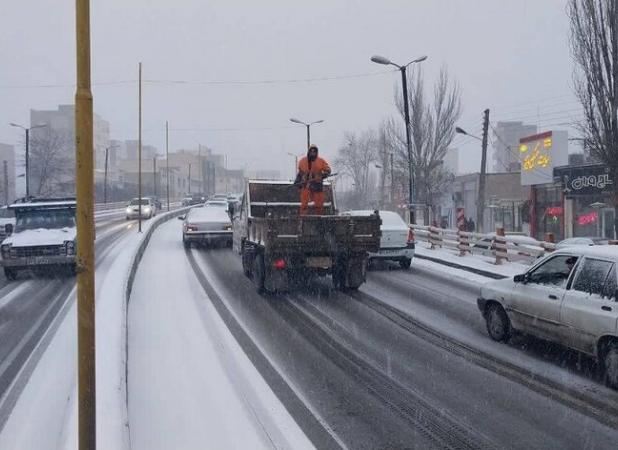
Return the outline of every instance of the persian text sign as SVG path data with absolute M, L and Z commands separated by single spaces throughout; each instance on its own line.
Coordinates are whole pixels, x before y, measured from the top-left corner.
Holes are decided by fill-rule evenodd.
M 555 180 L 563 183 L 565 195 L 569 198 L 584 195 L 593 195 L 612 191 L 614 182 L 609 168 L 600 164 L 594 164 L 594 165 L 558 167 L 554 169 L 554 176 Z
M 551 131 L 521 138 L 518 152 L 520 157 L 521 167 L 521 185 L 528 185 L 543 184 L 553 182 L 553 168 L 557 166 L 567 164 L 568 160 L 568 137 L 567 133 L 562 131 L 558 132 Z

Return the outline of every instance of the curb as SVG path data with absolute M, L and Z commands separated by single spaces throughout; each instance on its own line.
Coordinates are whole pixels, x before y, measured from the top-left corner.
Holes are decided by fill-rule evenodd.
M 414 257 L 417 258 L 426 260 L 447 266 L 470 272 L 479 275 L 498 280 L 503 279 L 509 278 L 509 277 L 492 272 L 487 271 L 447 261 L 442 260 L 438 258 L 422 255 L 415 253 Z
M 184 207 L 166 213 L 152 220 L 154 220 L 141 241 L 138 248 L 133 257 L 130 270 L 125 282 L 124 315 L 124 322 L 122 325 L 124 328 L 124 362 L 125 367 L 124 376 L 125 402 L 125 424 L 128 435 L 128 448 L 131 448 L 129 417 L 128 408 L 128 362 L 129 358 L 128 339 L 128 316 L 130 297 L 137 270 L 143 256 L 153 233 L 159 226 L 177 217 L 190 209 L 192 207 Z

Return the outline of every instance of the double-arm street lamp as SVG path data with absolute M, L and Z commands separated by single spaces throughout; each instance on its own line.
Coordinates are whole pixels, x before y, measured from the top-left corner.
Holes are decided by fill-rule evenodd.
M 46 124 L 42 124 L 29 127 L 25 127 L 21 125 L 13 123 L 11 123 L 8 125 L 15 127 L 23 129 L 25 132 L 25 174 L 26 194 L 26 198 L 30 197 L 29 180 L 29 140 L 30 130 L 38 128 L 46 127 Z
M 375 55 L 371 57 L 371 61 L 378 64 L 387 65 L 392 65 L 396 67 L 400 70 L 402 78 L 402 85 L 406 134 L 406 142 L 408 159 L 409 179 L 409 201 L 410 223 L 414 223 L 413 203 L 414 201 L 414 178 L 411 145 L 410 123 L 408 97 L 406 71 L 408 66 L 412 64 L 419 63 L 426 60 L 428 56 L 422 56 L 404 65 L 399 65 L 394 63 L 387 58 L 382 56 Z
M 306 127 L 307 135 L 307 150 L 311 144 L 310 139 L 310 129 L 311 125 L 322 123 L 325 121 L 323 120 L 318 120 L 313 122 L 307 123 L 306 123 L 295 118 L 290 118 L 290 122 L 303 125 Z

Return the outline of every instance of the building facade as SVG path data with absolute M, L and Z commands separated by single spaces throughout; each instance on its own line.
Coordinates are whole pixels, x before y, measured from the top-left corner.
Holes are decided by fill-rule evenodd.
M 494 130 L 493 161 L 493 172 L 520 172 L 520 158 L 518 153 L 519 141 L 523 137 L 535 134 L 538 128 L 534 125 L 527 125 L 520 121 L 503 121 L 497 123 Z
M 16 198 L 16 174 L 15 153 L 14 146 L 7 144 L 0 143 L 0 204 L 11 204 Z

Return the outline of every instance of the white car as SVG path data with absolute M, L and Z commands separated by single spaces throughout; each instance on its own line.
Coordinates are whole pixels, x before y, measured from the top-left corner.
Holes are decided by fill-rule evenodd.
M 574 237 L 565 239 L 556 244 L 556 248 L 562 248 L 570 246 L 581 245 L 589 246 L 600 245 L 605 245 L 609 244 L 609 239 L 601 237 Z
M 141 198 L 141 202 L 139 198 L 135 198 L 131 200 L 126 209 L 126 220 L 136 219 L 140 217 L 149 219 L 156 215 L 156 206 L 153 201 L 149 198 Z
M 369 253 L 369 259 L 380 260 L 390 260 L 397 261 L 402 269 L 408 269 L 415 254 L 415 244 L 412 231 L 399 214 L 391 211 L 379 211 L 379 215 L 382 221 L 381 228 L 380 250 L 376 253 Z M 342 212 L 342 215 L 368 215 L 372 215 L 375 211 L 363 210 Z
M 179 219 L 183 221 L 183 242 L 185 247 L 189 247 L 192 243 L 213 244 L 223 244 L 227 246 L 231 246 L 233 237 L 231 220 L 226 207 L 207 203 L 202 206 L 190 209 L 186 216 L 180 216 Z
M 212 207 L 221 208 L 228 212 L 229 208 L 229 203 L 225 200 L 209 200 L 202 205 L 205 207 Z
M 507 341 L 516 330 L 569 347 L 596 357 L 604 368 L 607 384 L 618 389 L 618 317 L 617 284 L 618 246 L 580 246 L 558 250 L 542 258 L 524 274 L 517 275 L 512 279 L 506 279 L 488 283 L 481 288 L 478 306 L 486 321 L 487 329 L 491 338 L 497 341 Z

